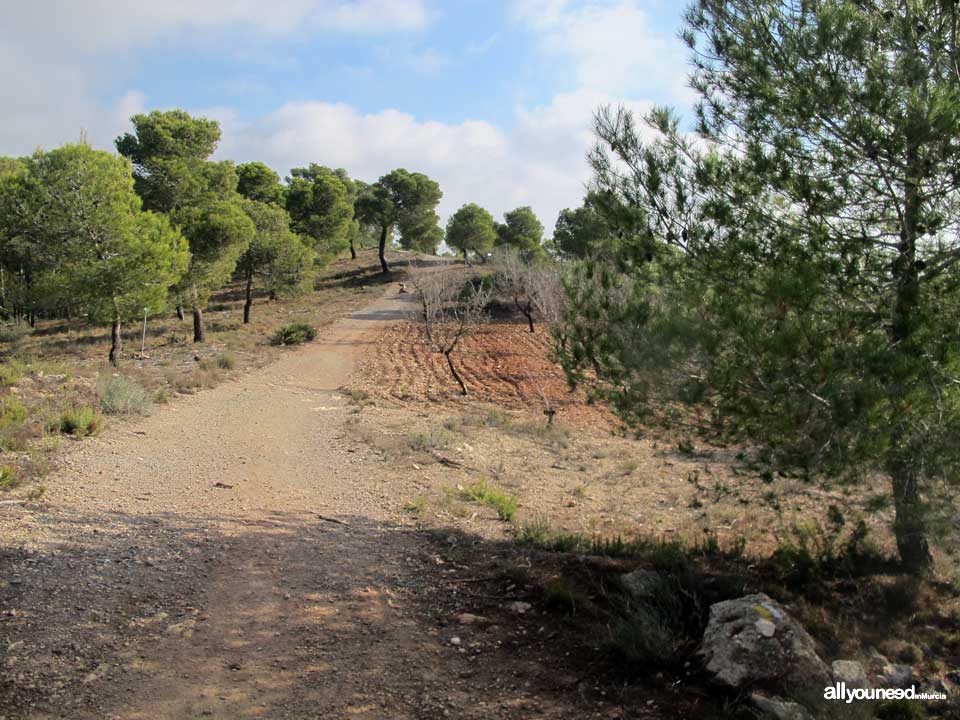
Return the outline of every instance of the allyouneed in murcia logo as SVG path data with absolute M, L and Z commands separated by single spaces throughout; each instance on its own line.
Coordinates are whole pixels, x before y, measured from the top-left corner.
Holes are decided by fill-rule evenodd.
M 841 701 L 848 703 L 863 700 L 946 700 L 946 695 L 942 693 L 918 692 L 915 686 L 907 688 L 852 688 L 847 686 L 845 682 L 839 682 L 824 689 L 824 700 Z

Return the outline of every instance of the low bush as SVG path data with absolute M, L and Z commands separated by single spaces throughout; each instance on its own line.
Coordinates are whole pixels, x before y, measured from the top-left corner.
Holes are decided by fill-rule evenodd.
M 214 363 L 204 361 L 188 373 L 176 372 L 166 373 L 166 379 L 173 391 L 180 394 L 192 394 L 199 389 L 209 389 L 218 385 L 221 379 L 220 372 Z
M 621 662 L 633 667 L 660 668 L 668 665 L 674 660 L 677 650 L 677 645 L 682 639 L 665 614 L 654 606 L 645 604 L 631 610 L 611 626 L 610 635 L 605 644 L 607 651 Z
M 300 344 L 314 340 L 316 336 L 316 330 L 311 326 L 305 323 L 294 323 L 279 328 L 271 339 L 272 345 L 293 345 Z
M 31 335 L 32 329 L 28 324 L 23 323 L 0 325 L 0 344 L 7 345 L 13 345 L 23 341 Z
M 26 450 L 34 437 L 30 427 L 26 426 L 26 422 L 28 415 L 28 410 L 16 396 L 8 396 L 0 404 L 0 449 L 13 452 Z
M 100 433 L 105 427 L 104 417 L 88 405 L 83 407 L 67 409 L 61 414 L 59 424 L 60 432 L 78 437 L 94 436 Z
M 23 425 L 27 416 L 27 409 L 17 397 L 9 396 L 0 403 L 0 429 L 6 429 L 14 427 L 19 427 Z
M 100 375 L 97 380 L 97 394 L 99 398 L 101 408 L 106 414 L 115 415 L 145 415 L 152 403 L 152 399 L 148 391 L 135 381 L 122 375 Z
M 216 359 L 216 364 L 219 369 L 226 370 L 234 370 L 237 364 L 236 356 L 233 353 L 226 351 L 219 354 Z
M 26 370 L 25 364 L 16 359 L 11 359 L 0 364 L 0 386 L 7 387 L 15 385 L 21 380 Z
M 453 438 L 449 431 L 441 428 L 435 428 L 425 432 L 420 432 L 412 433 L 407 436 L 407 441 L 410 448 L 415 451 L 431 453 L 430 452 L 447 448 L 453 443 Z
M 894 569 L 894 561 L 884 556 L 871 540 L 866 524 L 861 519 L 850 532 L 845 532 L 843 518 L 829 512 L 830 524 L 826 528 L 814 521 L 794 524 L 787 538 L 782 538 L 771 558 L 774 571 L 788 586 L 809 595 L 815 595 L 822 587 L 821 579 L 859 576 L 878 573 Z
M 579 610 L 589 605 L 589 600 L 573 586 L 562 580 L 552 581 L 544 590 L 543 598 L 545 607 L 567 614 L 572 615 Z
M 2 466 L 0 469 L 0 491 L 8 491 L 12 489 L 16 486 L 18 479 L 16 469 L 10 466 Z

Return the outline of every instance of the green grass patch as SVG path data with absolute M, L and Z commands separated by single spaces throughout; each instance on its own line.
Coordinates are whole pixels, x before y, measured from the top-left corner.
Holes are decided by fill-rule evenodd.
M 501 520 L 508 521 L 512 520 L 516 512 L 518 501 L 516 496 L 488 484 L 485 480 L 482 479 L 461 489 L 459 494 L 462 499 L 486 505 L 496 510 L 498 516 Z
M 405 503 L 403 508 L 404 512 L 415 516 L 419 516 L 426 510 L 427 504 L 427 498 L 423 495 L 418 495 L 411 500 Z
M 742 557 L 745 547 L 743 540 L 728 548 L 722 548 L 714 535 L 708 535 L 694 542 L 660 538 L 636 538 L 627 540 L 619 536 L 613 537 L 591 536 L 581 533 L 571 533 L 554 530 L 546 520 L 540 519 L 531 522 L 515 525 L 511 532 L 516 543 L 551 552 L 575 552 L 604 557 L 642 559 L 658 570 L 682 570 L 688 568 L 692 558 L 714 558 L 737 559 Z

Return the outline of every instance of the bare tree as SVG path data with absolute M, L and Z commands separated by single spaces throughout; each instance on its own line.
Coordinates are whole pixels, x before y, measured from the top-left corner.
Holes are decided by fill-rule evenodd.
M 552 329 L 557 327 L 562 321 L 566 310 L 568 297 L 564 287 L 560 266 L 554 262 L 543 262 L 528 268 L 527 273 L 527 292 L 530 298 L 533 309 L 543 323 Z
M 530 333 L 535 333 L 533 300 L 529 292 L 529 275 L 530 267 L 524 260 L 516 249 L 509 247 L 503 247 L 496 250 L 495 261 L 498 270 L 497 279 L 497 286 L 512 299 L 517 310 L 523 314 L 528 323 Z
M 409 280 L 416 292 L 420 305 L 416 314 L 427 343 L 433 351 L 444 355 L 451 373 L 464 396 L 468 395 L 467 387 L 453 362 L 452 356 L 462 339 L 473 333 L 483 321 L 485 308 L 489 300 L 489 289 L 480 284 L 465 279 L 463 273 L 445 261 L 438 267 L 425 268 L 412 263 L 408 270 Z
M 527 321 L 531 333 L 535 333 L 535 317 L 552 328 L 561 321 L 565 307 L 566 295 L 562 282 L 560 268 L 555 262 L 543 261 L 533 264 L 524 261 L 520 253 L 509 247 L 498 252 L 496 256 L 498 271 L 498 287 L 511 297 L 517 310 L 523 314 Z

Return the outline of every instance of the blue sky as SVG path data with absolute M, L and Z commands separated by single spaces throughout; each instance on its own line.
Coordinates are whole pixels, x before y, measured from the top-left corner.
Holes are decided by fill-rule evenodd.
M 440 212 L 444 217 L 465 202 L 478 202 L 496 214 L 529 203 L 550 230 L 560 208 L 578 204 L 590 173 L 583 158 L 591 142 L 590 117 L 600 103 L 626 103 L 640 111 L 655 102 L 688 109 L 693 97 L 686 87 L 686 53 L 676 37 L 682 6 L 659 0 L 454 0 L 273 0 L 169 0 L 162 4 L 115 0 L 39 0 L 8 9 L 0 35 L 0 61 L 6 70 L 0 101 L 8 112 L 0 129 L 0 154 L 22 154 L 76 139 L 82 129 L 96 146 L 110 149 L 112 138 L 127 129 L 130 114 L 151 109 L 179 107 L 220 120 L 224 136 L 217 156 L 243 161 L 259 158 L 284 175 L 292 166 L 314 162 L 347 168 L 353 175 L 370 181 L 396 166 L 425 172 L 438 179 L 445 194 Z

